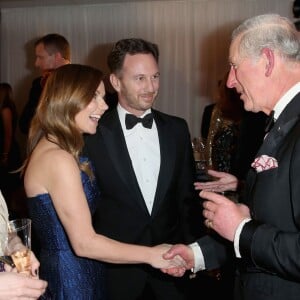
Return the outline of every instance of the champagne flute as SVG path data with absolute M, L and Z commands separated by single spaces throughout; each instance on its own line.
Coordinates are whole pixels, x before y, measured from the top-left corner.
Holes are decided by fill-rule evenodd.
M 18 219 L 12 220 L 8 222 L 8 229 L 7 233 L 8 233 L 7 241 L 6 254 L 10 255 L 16 268 L 19 273 L 23 273 L 29 275 L 31 274 L 31 261 L 30 256 L 31 258 L 31 220 L 24 218 L 22 219 Z
M 11 257 L 14 264 L 18 272 L 30 276 L 32 275 L 31 268 L 31 223 L 32 223 L 30 219 L 22 218 L 24 219 L 16 219 L 8 222 L 8 237 L 7 252 Z M 49 300 L 53 299 L 50 290 L 47 288 L 45 293 L 41 296 L 40 296 L 39 300 Z

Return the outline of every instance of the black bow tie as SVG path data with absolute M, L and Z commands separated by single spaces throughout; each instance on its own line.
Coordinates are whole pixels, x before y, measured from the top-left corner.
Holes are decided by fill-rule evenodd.
M 152 126 L 153 121 L 153 117 L 152 113 L 148 113 L 144 118 L 135 117 L 137 116 L 130 114 L 126 114 L 125 121 L 126 129 L 131 129 L 139 122 L 141 122 L 144 127 L 150 129 Z
M 268 133 L 272 128 L 275 122 L 274 117 L 274 111 L 275 110 L 271 111 L 270 115 L 266 118 L 265 133 Z

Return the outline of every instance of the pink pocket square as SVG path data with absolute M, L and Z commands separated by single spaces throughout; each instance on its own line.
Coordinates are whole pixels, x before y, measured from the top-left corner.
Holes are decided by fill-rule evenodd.
M 262 172 L 263 171 L 278 167 L 278 163 L 276 159 L 267 155 L 263 155 L 258 157 L 257 157 L 251 165 L 256 171 L 258 173 Z

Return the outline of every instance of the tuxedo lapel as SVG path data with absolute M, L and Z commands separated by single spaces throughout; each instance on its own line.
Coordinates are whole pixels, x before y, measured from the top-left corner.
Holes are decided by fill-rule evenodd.
M 154 110 L 152 110 L 155 122 L 157 127 L 159 139 L 161 160 L 160 169 L 158 179 L 156 192 L 153 206 L 152 211 L 152 215 L 155 215 L 159 207 L 162 200 L 165 199 L 165 196 L 170 185 L 170 181 L 171 179 L 170 174 L 173 174 L 176 161 L 175 159 L 176 147 L 173 134 L 170 127 L 168 127 L 166 122 L 164 121 L 163 117 Z
M 125 185 L 129 185 L 129 190 L 134 194 L 133 199 L 138 201 L 144 210 L 147 210 L 143 197 L 138 184 L 128 151 L 125 139 L 120 122 L 116 109 L 111 111 L 109 115 L 104 118 L 100 125 L 100 138 L 103 139 L 103 142 L 107 150 L 107 154 L 110 158 L 116 171 L 121 179 Z M 116 180 L 113 177 L 112 180 Z
M 265 154 L 272 156 L 272 153 L 276 150 L 290 130 L 295 126 L 299 119 L 300 109 L 300 93 L 294 97 L 294 98 L 286 107 L 280 115 L 278 119 L 270 132 L 269 132 L 264 141 L 256 156 L 256 157 Z
M 276 156 L 279 147 L 281 147 L 283 141 L 288 134 L 295 125 L 299 122 L 300 106 L 300 94 L 298 94 L 286 107 L 280 115 L 278 119 L 271 130 L 267 135 L 263 143 L 255 157 L 258 157 L 262 155 L 267 155 L 278 159 Z M 251 206 L 251 202 L 253 197 L 253 192 L 258 174 L 252 167 L 247 174 L 247 189 L 245 193 L 246 204 Z

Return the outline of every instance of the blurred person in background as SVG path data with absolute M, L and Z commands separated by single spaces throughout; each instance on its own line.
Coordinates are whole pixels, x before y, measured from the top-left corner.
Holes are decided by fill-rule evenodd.
M 35 45 L 35 67 L 39 69 L 42 75 L 33 80 L 31 88 L 29 93 L 29 97 L 27 102 L 24 107 L 22 113 L 20 117 L 19 125 L 21 132 L 27 135 L 29 130 L 31 119 L 33 118 L 36 108 L 38 104 L 41 93 L 47 79 L 50 73 L 57 68 L 71 62 L 71 51 L 69 43 L 65 37 L 59 34 L 55 33 L 50 33 L 36 40 Z
M 16 107 L 13 97 L 13 91 L 11 85 L 8 83 L 0 83 L 0 179 L 0 188 L 7 202 L 8 207 L 12 215 L 18 211 L 16 200 L 17 191 L 21 188 L 22 184 L 19 174 L 12 172 L 21 166 L 20 150 L 19 145 L 16 139 L 16 134 L 15 134 L 18 118 Z
M 227 88 L 226 84 L 228 73 L 227 71 L 218 84 L 218 90 L 216 98 L 216 102 L 212 110 L 208 132 L 206 140 L 206 151 L 208 168 L 220 171 L 231 172 L 232 170 L 236 155 L 240 123 L 243 116 L 243 104 L 238 94 L 235 90 Z

